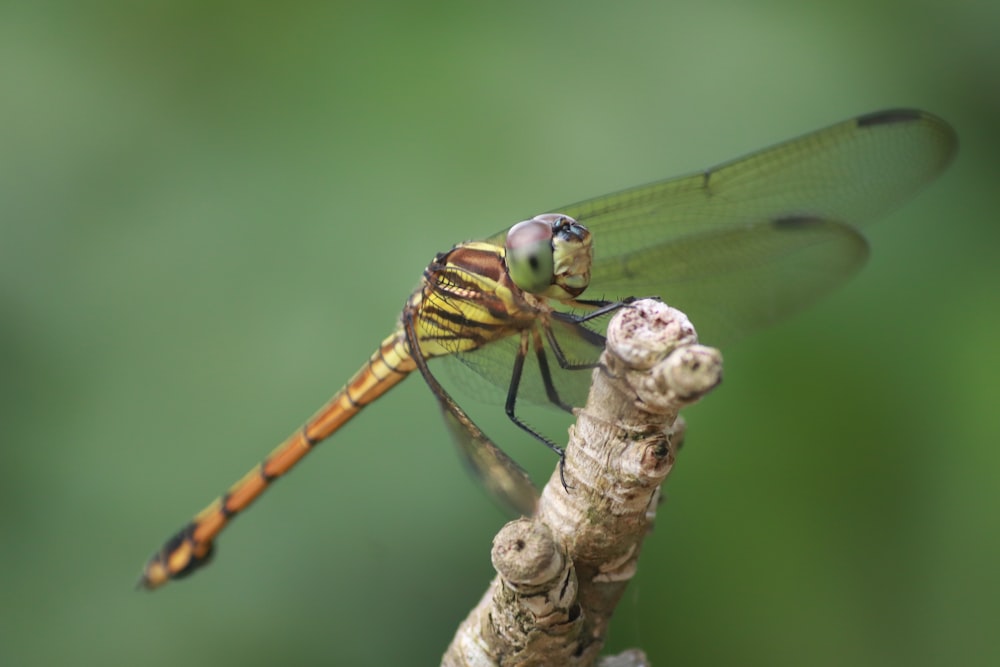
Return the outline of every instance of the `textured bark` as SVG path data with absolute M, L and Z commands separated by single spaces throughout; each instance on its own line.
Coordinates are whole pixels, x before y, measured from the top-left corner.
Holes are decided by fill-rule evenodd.
M 482 599 L 460 626 L 441 663 L 447 667 L 555 665 L 620 667 L 648 665 L 640 649 L 599 659 L 611 617 L 627 585 L 636 572 L 642 542 L 651 529 L 659 498 L 659 489 L 673 465 L 685 429 L 679 411 L 712 389 L 721 379 L 722 361 L 719 351 L 697 344 L 696 332 L 684 314 L 658 301 L 644 300 L 622 309 L 609 324 L 607 345 L 594 379 L 586 407 L 579 411 L 571 433 L 562 472 L 556 468 L 543 491 L 534 517 L 516 520 L 503 527 L 494 540 L 492 558 L 497 574 Z

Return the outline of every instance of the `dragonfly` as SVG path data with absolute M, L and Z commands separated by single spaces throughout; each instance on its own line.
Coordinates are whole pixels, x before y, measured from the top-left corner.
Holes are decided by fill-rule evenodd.
M 403 309 L 397 325 L 354 376 L 324 406 L 227 491 L 196 515 L 146 562 L 139 585 L 150 590 L 190 574 L 209 562 L 217 535 L 273 483 L 363 409 L 416 370 L 436 398 L 462 457 L 489 492 L 515 512 L 529 514 L 538 494 L 526 472 L 478 427 L 432 372 L 427 362 L 439 358 L 456 361 L 506 391 L 505 412 L 512 422 L 562 455 L 561 447 L 528 425 L 517 413 L 518 398 L 571 411 L 585 397 L 593 368 L 603 347 L 606 316 L 635 296 L 659 296 L 688 314 L 704 340 L 717 345 L 773 323 L 805 307 L 843 283 L 864 264 L 869 251 L 862 227 L 905 202 L 944 171 L 957 151 L 957 134 L 945 121 L 924 111 L 896 108 L 862 115 L 705 170 L 601 196 L 527 219 L 482 240 L 462 243 L 434 257 Z

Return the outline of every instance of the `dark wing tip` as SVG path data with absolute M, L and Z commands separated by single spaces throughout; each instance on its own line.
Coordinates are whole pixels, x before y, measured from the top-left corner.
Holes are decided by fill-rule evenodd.
M 874 128 L 895 125 L 913 124 L 922 135 L 921 140 L 928 144 L 932 144 L 935 149 L 934 155 L 937 157 L 938 173 L 952 161 L 958 149 L 959 140 L 955 129 L 947 122 L 939 117 L 927 112 L 915 109 L 890 109 L 870 113 L 857 117 L 855 121 L 858 128 Z
M 827 221 L 819 217 L 803 215 L 790 215 L 784 217 L 773 219 L 772 224 L 776 229 L 783 230 L 798 230 L 818 226 L 826 223 Z
M 889 109 L 870 113 L 859 116 L 856 120 L 858 127 L 867 127 L 890 124 L 912 122 L 925 119 L 928 115 L 924 112 L 914 109 Z

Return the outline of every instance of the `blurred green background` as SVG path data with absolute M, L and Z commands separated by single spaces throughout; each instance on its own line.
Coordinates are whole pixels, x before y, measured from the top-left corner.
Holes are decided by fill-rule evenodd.
M 726 383 L 689 414 L 689 436 L 635 580 L 613 623 L 609 651 L 639 645 L 657 665 L 996 665 L 999 660 L 1000 367 L 1000 160 L 1000 3 L 844 0 L 840 2 L 472 3 L 5 2 L 0 10 L 0 318 L 0 541 L 0 665 L 434 665 L 490 578 L 489 540 L 505 519 L 461 469 L 427 388 L 412 379 L 357 419 L 225 534 L 213 567 L 151 595 L 132 590 L 142 563 L 161 541 L 250 467 L 347 379 L 384 336 L 433 253 L 558 205 L 712 164 L 859 113 L 896 105 L 926 108 L 953 122 L 963 142 L 958 160 L 941 181 L 872 230 L 873 261 L 848 287 L 801 316 L 726 350 Z M 554 461 L 488 405 L 473 414 L 540 478 Z

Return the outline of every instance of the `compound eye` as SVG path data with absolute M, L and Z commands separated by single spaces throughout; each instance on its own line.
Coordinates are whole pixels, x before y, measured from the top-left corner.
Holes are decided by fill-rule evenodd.
M 515 284 L 524 291 L 535 293 L 543 291 L 552 284 L 554 276 L 554 266 L 552 241 L 553 235 L 552 224 L 535 219 L 520 222 L 511 227 L 506 238 L 506 260 L 508 272 Z

